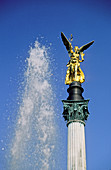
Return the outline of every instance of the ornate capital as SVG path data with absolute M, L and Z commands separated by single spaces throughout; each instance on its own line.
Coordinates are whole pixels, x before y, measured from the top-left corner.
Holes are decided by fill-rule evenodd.
M 62 100 L 64 109 L 63 114 L 63 118 L 64 116 L 65 122 L 66 120 L 68 125 L 70 122 L 75 122 L 75 121 L 79 122 L 78 121 L 84 124 L 85 124 L 85 119 L 86 121 L 89 114 L 88 109 L 88 104 L 89 100 L 78 101 L 68 100 Z

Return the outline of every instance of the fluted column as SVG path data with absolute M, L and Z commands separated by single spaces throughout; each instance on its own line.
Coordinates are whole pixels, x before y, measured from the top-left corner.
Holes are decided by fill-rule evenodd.
M 85 131 L 84 129 L 85 123 L 89 114 L 88 109 L 88 104 L 89 100 L 84 100 L 83 96 L 82 95 L 83 91 L 84 91 L 79 82 L 73 82 L 69 87 L 67 91 L 68 91 L 69 95 L 67 99 L 68 100 L 62 100 L 64 109 L 63 114 L 65 121 L 67 121 L 68 133 L 68 137 L 67 160 L 67 170 L 86 170 L 86 162 L 85 143 Z
M 83 124 L 79 122 L 73 122 L 68 125 L 68 148 L 67 153 L 68 151 L 67 160 L 67 170 L 86 170 L 86 161 L 85 144 L 85 137 L 84 124 Z

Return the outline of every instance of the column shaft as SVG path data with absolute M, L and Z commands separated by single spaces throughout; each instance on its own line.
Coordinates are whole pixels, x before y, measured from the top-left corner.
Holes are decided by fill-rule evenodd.
M 67 170 L 86 170 L 86 161 L 85 144 L 85 135 L 84 124 L 83 124 L 79 122 L 73 122 L 68 125 L 68 155 L 67 160 L 68 158 L 67 166 Z

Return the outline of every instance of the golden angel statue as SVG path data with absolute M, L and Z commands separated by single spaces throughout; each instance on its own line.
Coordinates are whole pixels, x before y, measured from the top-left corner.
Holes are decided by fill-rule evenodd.
M 70 59 L 67 65 L 68 69 L 67 70 L 65 82 L 65 84 L 69 84 L 69 85 L 74 81 L 76 81 L 82 83 L 85 81 L 85 77 L 83 72 L 82 71 L 80 67 L 80 62 L 83 62 L 84 60 L 84 58 L 83 58 L 85 54 L 82 52 L 91 46 L 94 42 L 95 41 L 92 41 L 89 43 L 79 48 L 77 47 L 79 46 L 75 46 L 74 51 L 73 50 L 72 44 L 70 43 L 63 33 L 62 31 L 61 34 L 62 40 L 64 44 L 65 45 L 69 55 Z M 81 59 L 80 61 L 80 57 L 81 55 Z M 72 40 L 72 37 L 71 38 Z

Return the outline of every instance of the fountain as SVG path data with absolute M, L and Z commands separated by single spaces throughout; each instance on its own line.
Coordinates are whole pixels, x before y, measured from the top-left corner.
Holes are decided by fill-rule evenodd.
M 23 96 L 22 97 L 22 101 L 20 105 L 18 114 L 16 127 L 15 130 L 15 134 L 12 142 L 11 153 L 11 170 L 18 170 L 22 169 L 33 170 L 31 169 L 38 170 L 47 170 L 56 169 L 55 166 L 54 156 L 55 144 L 57 140 L 57 135 L 55 122 L 54 118 L 55 114 L 53 104 L 53 96 L 51 84 L 49 78 L 51 73 L 49 67 L 49 58 L 47 52 L 47 48 L 39 43 L 40 42 L 36 41 L 35 44 L 34 48 L 30 48 L 30 55 L 26 60 L 27 64 L 27 68 L 24 75 L 25 78 L 24 83 L 25 83 Z

